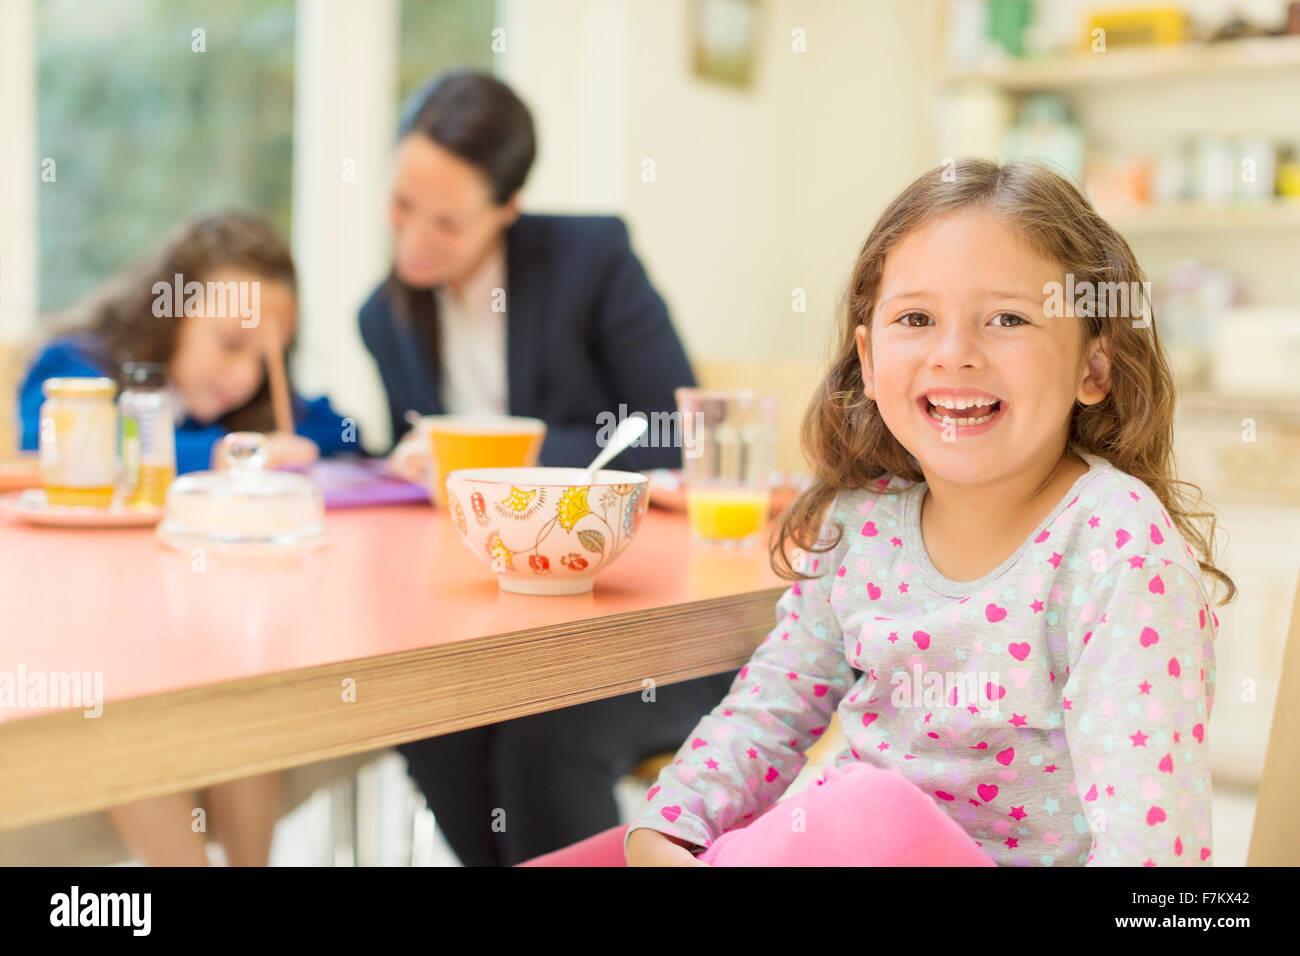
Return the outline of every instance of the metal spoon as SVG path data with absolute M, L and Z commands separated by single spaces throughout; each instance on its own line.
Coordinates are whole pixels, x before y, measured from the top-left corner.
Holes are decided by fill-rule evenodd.
M 620 423 L 608 445 L 598 455 L 587 468 L 584 477 L 583 483 L 589 484 L 595 480 L 595 473 L 605 464 L 629 446 L 644 433 L 648 426 L 648 422 L 644 414 L 638 413 L 625 419 Z

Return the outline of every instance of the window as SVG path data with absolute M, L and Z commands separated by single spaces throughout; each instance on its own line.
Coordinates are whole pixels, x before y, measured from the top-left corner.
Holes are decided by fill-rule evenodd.
M 107 5 L 74 0 L 36 0 L 38 155 L 42 163 L 37 199 L 39 249 L 38 306 L 42 312 L 67 306 L 157 243 L 171 228 L 194 215 L 233 207 L 267 215 L 289 237 L 292 176 L 295 0 L 117 0 Z
M 497 26 L 495 4 L 486 0 L 401 0 L 400 20 L 399 102 L 431 75 L 456 67 L 467 67 L 493 73 L 495 67 L 491 44 L 492 29 Z

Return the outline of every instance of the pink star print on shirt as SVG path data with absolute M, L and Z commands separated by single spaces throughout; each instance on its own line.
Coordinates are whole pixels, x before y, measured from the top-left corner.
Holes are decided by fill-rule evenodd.
M 975 582 L 949 581 L 932 565 L 921 541 L 918 516 L 925 485 L 883 475 L 874 488 L 840 492 L 821 530 L 826 544 L 844 527 L 838 545 L 809 559 L 811 580 L 794 583 L 777 602 L 777 622 L 717 708 L 705 716 L 655 784 L 630 829 L 649 827 L 703 847 L 775 804 L 806 761 L 803 753 L 837 715 L 849 745 L 835 759 L 897 769 L 936 801 L 1000 865 L 1197 865 L 1209 863 L 1211 795 L 1207 727 L 1213 700 L 1216 618 L 1204 594 L 1195 557 L 1150 488 L 1090 453 L 1075 449 L 1090 467 L 1022 546 L 999 567 Z

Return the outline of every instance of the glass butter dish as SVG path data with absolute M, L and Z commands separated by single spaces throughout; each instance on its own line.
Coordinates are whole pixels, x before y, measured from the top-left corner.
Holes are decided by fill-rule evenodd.
M 301 475 L 267 468 L 267 449 L 265 436 L 255 433 L 232 433 L 223 439 L 219 453 L 230 465 L 226 470 L 201 472 L 179 476 L 168 489 L 165 517 L 158 527 L 158 536 L 175 549 L 211 548 L 239 552 L 274 552 L 315 547 L 325 543 L 324 499 L 317 486 Z

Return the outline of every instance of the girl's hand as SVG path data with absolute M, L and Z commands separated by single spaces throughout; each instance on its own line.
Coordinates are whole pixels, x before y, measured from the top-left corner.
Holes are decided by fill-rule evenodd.
M 709 866 L 695 856 L 686 848 L 689 844 L 649 828 L 638 828 L 628 837 L 626 856 L 628 866 L 654 866 L 661 867 L 684 866 Z
M 275 432 L 263 435 L 267 457 L 265 468 L 289 468 L 306 466 L 319 459 L 319 448 L 313 441 L 293 433 Z M 213 470 L 221 470 L 230 467 L 230 462 L 223 442 L 218 442 L 213 446 L 212 459 Z
M 429 446 L 427 436 L 418 436 L 413 433 L 400 441 L 386 460 L 388 470 L 393 474 L 409 482 L 420 484 L 426 484 L 430 465 Z
M 306 466 L 318 460 L 320 455 L 318 446 L 311 440 L 291 432 L 274 432 L 265 435 L 268 455 L 267 466 L 273 468 L 290 468 Z

